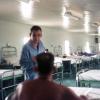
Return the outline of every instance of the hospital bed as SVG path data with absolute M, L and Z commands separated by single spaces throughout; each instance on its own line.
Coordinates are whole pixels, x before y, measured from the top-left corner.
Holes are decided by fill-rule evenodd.
M 82 87 L 68 87 L 71 89 L 79 96 L 82 95 L 86 96 L 89 100 L 100 100 L 100 89 L 96 88 L 92 88 Z
M 62 63 L 60 62 L 56 62 L 58 63 L 54 63 L 54 70 L 53 68 L 52 76 L 54 81 L 60 82 L 60 85 L 62 83 L 63 79 L 63 70 Z
M 97 70 L 97 68 L 100 69 L 100 56 L 98 55 L 94 55 L 96 56 L 89 56 L 91 57 L 85 56 L 72 56 L 64 58 L 60 57 L 55 57 L 55 61 L 54 59 L 55 64 L 57 62 L 63 63 L 61 62 L 70 60 L 71 61 L 71 65 L 75 67 L 76 69 L 75 68 L 76 72 L 77 72 L 81 70 L 82 69 L 83 69 L 87 68 L 92 69 L 96 68 Z
M 0 69 L 16 69 L 20 68 L 19 62 L 19 58 L 17 54 L 17 48 L 9 45 L 7 43 L 7 45 L 1 48 L 1 58 L 0 65 Z
M 55 57 L 54 62 L 55 63 L 60 62 L 61 64 L 63 60 L 64 61 L 70 60 L 71 62 L 71 64 L 78 63 L 76 64 L 81 63 L 80 58 L 76 58 L 72 57 L 74 58 L 70 57 L 72 58 L 67 58 Z M 76 63 L 76 61 L 77 61 L 77 62 Z
M 92 84 L 95 83 L 99 85 L 99 87 L 100 87 L 99 83 L 100 85 L 100 70 L 98 69 L 94 69 L 88 70 L 90 69 L 84 69 L 86 70 L 82 70 L 78 72 L 76 76 L 77 86 L 88 87 L 86 86 L 91 87 Z M 96 87 L 98 87 L 97 85 Z
M 64 66 L 62 67 L 63 69 L 64 74 L 68 74 L 67 75 L 69 74 L 71 76 L 76 76 L 76 72 L 81 69 L 81 67 L 82 63 L 81 65 L 82 61 L 79 57 L 79 59 L 75 58 L 67 58 L 55 57 L 54 63 L 58 63 L 58 62 L 62 64 Z M 57 68 L 58 68 L 58 67 L 57 66 Z M 65 72 L 66 72 L 67 73 L 65 73 Z
M 67 60 L 61 62 L 57 62 L 54 64 L 55 68 L 53 74 L 53 79 L 56 80 L 60 79 L 60 82 L 63 82 L 63 79 L 67 77 L 67 78 L 71 76 L 72 75 L 71 66 L 71 61 L 69 60 L 65 61 Z
M 15 88 L 17 84 L 18 84 L 23 81 L 24 81 L 24 77 L 23 70 L 19 69 L 18 70 L 14 70 L 4 69 L 5 70 L 0 70 L 0 100 L 4 100 L 2 99 L 9 94 L 9 92 L 15 91 L 14 90 Z

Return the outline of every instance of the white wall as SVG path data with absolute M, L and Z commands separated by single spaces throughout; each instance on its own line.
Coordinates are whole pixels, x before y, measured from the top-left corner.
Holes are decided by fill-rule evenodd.
M 73 51 L 77 50 L 78 47 L 82 47 L 83 48 L 86 42 L 87 41 L 91 41 L 90 36 L 87 35 L 83 33 L 69 33 L 64 29 L 62 28 L 42 27 L 43 31 L 43 37 L 42 39 L 47 49 L 48 48 L 51 52 L 52 50 L 51 45 L 55 45 L 54 46 L 58 45 L 62 45 L 63 51 L 64 54 L 64 42 L 65 40 L 69 40 L 70 44 L 70 47 L 73 48 Z M 18 55 L 20 55 L 21 50 L 23 43 L 22 39 L 24 38 L 22 37 L 28 36 L 28 33 L 29 35 L 31 25 L 27 25 L 19 23 L 6 21 L 0 21 L 0 49 L 1 47 L 6 45 L 6 43 L 8 43 L 13 46 L 17 46 L 16 47 L 18 51 Z
M 7 44 L 7 43 L 12 46 L 15 46 L 17 48 L 18 52 L 18 57 L 20 53 L 19 53 L 21 50 L 21 48 L 23 44 L 22 40 L 23 42 L 22 38 L 23 40 L 24 35 L 25 37 L 29 32 L 30 26 L 28 25 L 21 24 L 13 22 L 5 21 L 0 21 L 0 48 L 1 48 Z
M 69 40 L 70 44 L 71 51 L 75 51 L 79 48 L 85 49 L 84 48 L 84 47 L 87 41 L 90 43 L 91 46 L 91 40 L 92 42 L 91 36 L 87 35 L 84 33 L 68 33 L 67 30 L 66 30 L 62 28 L 63 29 L 59 28 L 43 28 L 44 32 L 43 40 L 46 46 L 46 47 L 50 48 L 50 52 L 52 50 L 51 45 L 55 45 L 53 46 L 58 45 L 62 45 L 63 51 L 64 54 L 64 42 L 65 40 Z

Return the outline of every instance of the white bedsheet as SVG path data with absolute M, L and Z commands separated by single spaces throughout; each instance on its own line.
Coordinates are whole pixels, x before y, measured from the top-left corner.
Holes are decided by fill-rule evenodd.
M 62 61 L 67 60 L 71 60 L 71 64 L 76 63 L 78 64 L 82 62 L 83 61 L 89 61 L 93 58 L 98 58 L 98 56 L 96 55 L 92 56 L 89 56 L 91 57 L 85 56 L 70 56 L 65 58 L 59 57 L 55 57 L 55 58 L 54 62 L 57 63 L 58 62 L 62 63 Z
M 82 60 L 74 58 L 67 58 L 55 57 L 54 62 L 55 63 L 59 63 L 57 62 L 62 63 L 62 61 L 70 60 L 71 62 L 71 64 L 77 63 L 78 64 L 82 62 Z
M 0 68 L 0 75 L 7 71 L 11 71 L 9 70 L 1 70 Z
M 90 70 L 85 72 L 84 72 L 78 75 L 79 80 L 89 80 L 100 81 L 100 70 Z M 76 79 L 77 79 L 77 78 L 76 77 Z
M 90 100 L 94 100 L 92 99 L 99 100 L 100 100 L 100 89 L 98 88 L 90 88 L 76 87 L 68 87 L 71 89 L 75 92 L 78 96 L 83 95 L 87 96 L 89 99 Z
M 6 77 L 10 76 L 23 74 L 23 71 L 20 69 L 16 70 L 0 70 L 0 77 Z

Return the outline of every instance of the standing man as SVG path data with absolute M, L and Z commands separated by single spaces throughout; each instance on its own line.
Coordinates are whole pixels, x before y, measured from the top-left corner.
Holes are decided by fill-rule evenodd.
M 24 70 L 26 77 L 27 80 L 32 80 L 37 76 L 35 72 L 34 70 L 33 72 L 33 70 L 36 65 L 35 58 L 34 60 L 35 56 L 36 56 L 40 53 L 44 52 L 45 50 L 44 46 L 41 40 L 42 35 L 42 31 L 41 27 L 37 26 L 33 26 L 30 31 L 31 31 L 30 34 L 30 41 L 29 39 L 28 43 L 26 43 L 23 47 L 20 60 L 20 64 Z

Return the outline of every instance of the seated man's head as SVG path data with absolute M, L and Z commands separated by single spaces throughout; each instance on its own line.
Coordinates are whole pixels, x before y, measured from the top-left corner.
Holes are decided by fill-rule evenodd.
M 40 76 L 45 76 L 50 75 L 54 67 L 53 66 L 54 62 L 54 58 L 53 54 L 52 54 L 48 52 L 49 53 L 42 53 L 38 55 L 37 56 L 36 58 L 38 66 L 38 71 Z

